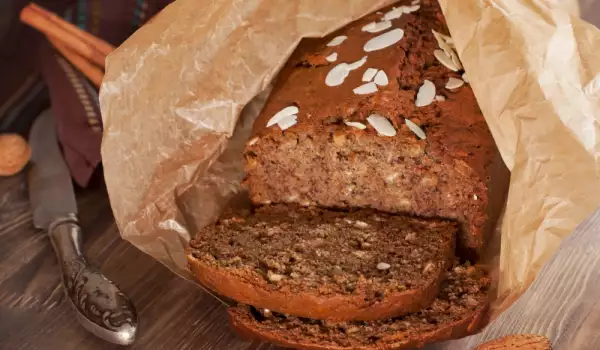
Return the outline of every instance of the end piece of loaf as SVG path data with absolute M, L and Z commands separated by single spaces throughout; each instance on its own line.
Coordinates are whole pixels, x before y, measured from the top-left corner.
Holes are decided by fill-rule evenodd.
M 292 203 L 330 207 L 360 207 L 427 217 L 440 217 L 458 220 L 463 225 L 459 246 L 468 252 L 479 252 L 484 246 L 486 233 L 491 232 L 503 202 L 508 182 L 508 172 L 501 159 L 489 129 L 468 83 L 456 88 L 446 88 L 450 78 L 461 79 L 463 71 L 453 72 L 437 60 L 433 53 L 440 48 L 432 30 L 448 34 L 437 0 L 425 0 L 395 18 L 391 7 L 357 21 L 323 39 L 303 41 L 280 74 L 268 101 L 254 125 L 253 135 L 245 150 L 247 176 L 244 182 L 255 204 Z M 403 37 L 393 45 L 374 51 L 365 51 L 367 42 L 394 30 L 403 30 Z M 388 84 L 376 85 L 376 92 L 360 95 L 354 90 L 370 78 L 369 69 L 384 73 Z M 326 86 L 327 76 L 343 62 L 353 67 L 340 85 Z M 436 98 L 427 105 L 417 107 L 417 95 L 426 82 L 435 87 Z M 375 33 L 364 29 L 371 23 L 381 23 L 385 16 L 391 17 L 391 27 Z M 285 117 L 285 123 L 275 123 L 274 116 L 281 112 L 295 115 Z M 333 38 L 347 36 L 341 44 L 330 46 Z M 408 5 L 407 1 L 394 6 Z
M 488 342 L 477 347 L 476 350 L 551 350 L 551 344 L 548 338 L 540 335 L 528 334 L 517 334 L 508 336 Z
M 386 318 L 416 311 L 429 305 L 437 293 L 445 270 L 452 264 L 457 223 L 444 220 L 428 220 L 384 214 L 369 210 L 345 212 L 285 205 L 263 206 L 250 215 L 225 217 L 216 224 L 205 228 L 191 241 L 188 256 L 191 269 L 202 284 L 223 295 L 242 303 L 303 317 L 343 320 L 366 320 Z
M 489 281 L 482 271 L 474 267 L 459 266 L 448 273 L 446 281 L 442 285 L 441 292 L 430 307 L 418 312 L 387 320 L 363 322 L 335 322 L 314 320 L 259 310 L 245 305 L 229 308 L 230 324 L 239 334 L 248 338 L 265 340 L 288 348 L 316 350 L 359 350 L 410 349 L 423 346 L 429 343 L 462 337 L 477 331 L 481 324 L 488 305 L 487 293 Z

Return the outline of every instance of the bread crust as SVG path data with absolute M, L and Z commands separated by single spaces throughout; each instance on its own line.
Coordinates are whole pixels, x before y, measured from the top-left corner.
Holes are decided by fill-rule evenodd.
M 438 341 L 460 338 L 476 332 L 482 326 L 484 317 L 487 311 L 488 305 L 486 304 L 476 310 L 472 313 L 454 322 L 442 326 L 434 331 L 420 334 L 418 337 L 407 337 L 402 333 L 397 333 L 392 336 L 387 337 L 376 343 L 371 346 L 347 347 L 328 345 L 316 344 L 307 339 L 302 340 L 294 339 L 286 339 L 273 332 L 262 331 L 254 324 L 246 320 L 241 309 L 233 307 L 228 309 L 228 313 L 230 325 L 241 337 L 248 339 L 255 339 L 270 342 L 286 348 L 309 350 L 383 350 L 391 349 L 398 350 L 417 348 L 421 348 L 426 344 Z
M 326 297 L 307 292 L 295 292 L 285 287 L 278 290 L 272 289 L 262 276 L 249 274 L 238 274 L 225 268 L 213 267 L 196 258 L 188 251 L 187 257 L 191 270 L 202 285 L 218 293 L 242 303 L 287 314 L 316 319 L 325 319 L 341 321 L 358 320 L 371 320 L 384 319 L 418 311 L 428 306 L 436 296 L 444 276 L 443 269 L 436 278 L 423 289 L 387 294 L 382 300 L 365 301 L 366 294 L 357 289 L 358 293 L 351 295 L 338 295 Z M 448 263 L 452 254 L 449 248 Z

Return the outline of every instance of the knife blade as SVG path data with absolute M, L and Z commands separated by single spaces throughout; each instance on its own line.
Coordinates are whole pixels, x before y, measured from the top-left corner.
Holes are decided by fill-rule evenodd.
M 47 110 L 37 118 L 30 132 L 30 145 L 32 149 L 31 165 L 28 176 L 29 184 L 29 193 L 34 219 L 34 225 L 38 228 L 46 230 L 60 264 L 63 288 L 68 299 L 76 312 L 76 316 L 80 324 L 95 335 L 107 341 L 122 345 L 129 345 L 134 341 L 138 325 L 138 316 L 132 303 L 118 287 L 104 276 L 99 270 L 90 264 L 84 254 L 82 246 L 82 233 L 77 220 L 77 203 L 70 174 L 59 147 L 55 124 L 51 112 Z
M 77 205 L 70 173 L 63 158 L 59 147 L 55 123 L 50 113 L 44 113 L 38 117 L 30 132 L 30 147 L 32 148 L 31 165 L 29 172 L 29 184 L 30 202 L 32 207 L 34 224 L 36 228 L 47 230 L 55 219 L 77 213 Z

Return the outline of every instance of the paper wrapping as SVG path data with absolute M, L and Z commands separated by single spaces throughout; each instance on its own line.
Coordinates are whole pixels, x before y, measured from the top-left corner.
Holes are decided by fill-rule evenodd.
M 252 124 L 268 95 L 270 83 L 302 37 L 321 37 L 365 14 L 395 2 L 391 0 L 298 0 L 285 2 L 272 0 L 228 0 L 214 1 L 178 0 L 138 31 L 108 58 L 106 75 L 101 89 L 100 100 L 105 129 L 102 150 L 106 182 L 116 221 L 124 238 L 183 277 L 190 278 L 185 257 L 185 247 L 194 232 L 213 221 L 228 202 L 243 203 L 248 199 L 239 185 L 243 176 L 242 151 Z M 505 214 L 501 224 L 501 255 L 497 262 L 499 297 L 496 310 L 500 310 L 518 297 L 566 236 L 600 204 L 600 177 L 599 154 L 600 64 L 593 49 L 600 46 L 600 31 L 566 10 L 577 11 L 573 1 L 509 0 L 440 0 L 452 36 L 478 101 L 512 176 Z
M 600 32 L 593 26 L 566 12 L 558 2 L 504 0 L 500 1 L 460 1 L 461 6 L 442 0 L 442 6 L 452 35 L 478 101 L 507 166 L 511 169 L 511 182 L 502 228 L 500 266 L 499 295 L 510 303 L 531 283 L 542 266 L 555 252 L 560 242 L 600 205 L 600 196 L 590 194 L 600 193 L 600 113 L 600 63 L 595 52 L 600 45 Z

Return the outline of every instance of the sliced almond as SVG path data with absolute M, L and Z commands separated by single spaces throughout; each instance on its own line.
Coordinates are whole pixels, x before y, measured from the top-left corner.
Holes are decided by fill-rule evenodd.
M 362 81 L 364 82 L 368 82 L 372 81 L 376 74 L 377 74 L 378 70 L 373 68 L 368 68 L 364 73 L 362 77 Z
M 447 99 L 444 96 L 440 95 L 436 95 L 435 100 L 439 102 L 445 101 Z
M 410 120 L 409 119 L 405 119 L 405 122 L 409 129 L 416 135 L 421 139 L 426 139 L 426 135 L 424 131 L 416 124 Z
M 377 85 L 373 82 L 369 82 L 358 87 L 353 90 L 354 93 L 360 95 L 370 94 L 376 92 L 377 92 Z
M 450 57 L 453 53 L 453 48 L 448 45 L 446 40 L 446 36 L 434 30 L 432 30 L 432 32 L 437 42 L 439 47 Z
M 277 124 L 281 129 L 282 131 L 287 129 L 291 127 L 297 123 L 297 115 L 290 115 L 292 116 L 288 116 L 278 122 Z
M 452 38 L 449 36 L 441 33 L 434 30 L 432 30 L 433 33 L 437 40 L 437 37 L 439 37 L 446 43 L 452 42 Z
M 345 125 L 356 128 L 362 130 L 366 129 L 366 125 L 362 124 L 364 123 L 356 122 L 350 122 L 346 121 L 345 124 Z
M 343 43 L 348 37 L 344 35 L 340 35 L 342 36 L 338 36 L 332 39 L 326 46 L 330 47 L 335 46 L 337 46 Z
M 256 144 L 259 139 L 259 137 L 258 136 L 253 138 L 248 141 L 247 146 L 251 146 L 255 144 Z
M 465 83 L 469 83 L 468 77 L 466 71 L 462 76 L 462 78 Z
M 377 33 L 387 29 L 391 27 L 392 25 L 391 21 L 387 20 L 383 20 L 385 21 L 376 22 L 372 22 L 362 27 L 362 31 L 368 32 L 371 33 Z
M 406 15 L 407 14 L 418 11 L 420 9 L 420 5 L 416 4 L 409 6 L 402 6 L 403 11 Z
M 452 77 L 451 76 L 445 86 L 446 88 L 451 90 L 456 89 L 464 85 L 464 81 L 463 80 Z
M 367 119 L 370 125 L 377 131 L 379 135 L 385 136 L 392 137 L 396 135 L 396 130 L 390 121 L 386 118 L 380 115 L 376 114 L 371 114 Z
M 363 31 L 370 32 L 370 30 L 371 30 L 375 27 L 378 22 L 371 22 L 365 25 L 360 29 Z
M 386 48 L 395 44 L 401 40 L 404 36 L 404 30 L 396 28 L 382 34 L 369 40 L 364 46 L 364 52 L 370 52 L 375 51 Z
M 434 50 L 434 55 L 438 61 L 444 65 L 447 68 L 455 72 L 459 70 L 459 69 L 455 64 L 450 56 L 447 55 L 444 51 L 440 50 Z
M 459 58 L 457 53 L 453 50 L 449 52 L 449 54 L 452 60 L 455 65 L 459 70 L 463 68 L 462 64 Z
M 423 84 L 419 89 L 416 99 L 415 104 L 418 107 L 423 107 L 428 105 L 432 103 L 435 98 L 436 94 L 436 89 L 434 84 L 430 80 L 425 80 Z
M 334 53 L 331 54 L 326 57 L 326 60 L 329 62 L 335 62 L 337 60 L 338 56 L 338 54 L 334 52 Z
M 341 85 L 349 74 L 350 70 L 347 63 L 340 63 L 331 69 L 327 75 L 325 80 L 325 84 L 330 87 L 337 86 Z
M 386 13 L 385 14 L 383 18 L 384 20 L 389 21 L 400 18 L 404 12 L 402 7 L 395 8 L 394 6 L 394 8 Z
M 278 123 L 285 118 L 290 116 L 295 115 L 299 112 L 299 108 L 295 106 L 289 106 L 284 108 L 278 112 L 268 121 L 267 126 L 268 127 L 269 127 Z
M 350 70 L 354 70 L 359 68 L 365 64 L 367 60 L 367 56 L 365 56 L 358 61 L 348 64 L 348 69 Z
M 388 85 L 389 81 L 387 76 L 385 72 L 382 70 L 380 70 L 375 76 L 374 80 L 375 84 L 376 84 L 380 86 L 384 86 Z

